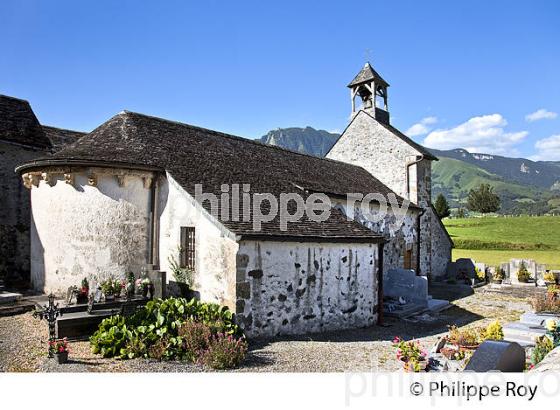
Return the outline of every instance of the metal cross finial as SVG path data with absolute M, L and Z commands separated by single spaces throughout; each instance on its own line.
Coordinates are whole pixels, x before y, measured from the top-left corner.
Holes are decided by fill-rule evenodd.
M 367 48 L 366 48 L 364 52 L 364 55 L 366 62 L 370 62 L 370 60 L 372 53 L 371 49 Z

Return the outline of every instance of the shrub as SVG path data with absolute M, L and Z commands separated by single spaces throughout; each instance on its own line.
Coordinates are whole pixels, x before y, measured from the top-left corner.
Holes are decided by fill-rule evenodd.
M 517 273 L 518 281 L 523 283 L 527 283 L 531 277 L 530 273 L 528 271 L 524 262 L 522 262 Z
M 531 361 L 533 366 L 536 365 L 543 360 L 546 355 L 553 349 L 553 342 L 546 336 L 541 336 L 536 339 L 536 344 L 531 354 Z
M 486 274 L 485 270 L 480 269 L 477 267 L 475 267 L 475 272 L 477 277 L 479 281 L 486 281 Z
M 173 353 L 169 350 L 170 342 L 169 338 L 166 335 L 158 340 L 152 345 L 148 349 L 148 357 L 161 361 L 163 359 L 168 359 L 173 357 Z
M 209 325 L 203 323 L 199 323 L 189 320 L 182 324 L 179 328 L 178 333 L 182 340 L 185 359 L 191 362 L 195 362 L 208 347 L 213 333 Z
M 503 340 L 504 336 L 503 329 L 501 323 L 498 321 L 494 321 L 487 326 L 484 332 L 484 340 Z
M 546 271 L 543 277 L 543 279 L 547 282 L 551 282 L 555 283 L 556 281 L 556 275 L 553 273 L 555 272 L 547 271 Z
M 242 337 L 242 332 L 235 323 L 233 314 L 225 307 L 209 303 L 204 303 L 194 300 L 188 301 L 182 298 L 170 298 L 165 300 L 157 299 L 149 302 L 130 317 L 113 316 L 102 321 L 98 330 L 90 337 L 90 343 L 93 353 L 101 354 L 105 357 L 116 357 L 124 359 L 130 359 L 138 357 L 152 357 L 158 360 L 179 359 L 185 359 L 193 361 L 199 356 L 199 350 L 208 348 L 209 342 L 202 341 L 205 336 L 208 341 L 213 334 L 225 334 L 237 340 Z M 186 344 L 184 338 L 188 339 Z
M 482 340 L 485 329 L 480 328 L 476 327 L 466 328 L 461 329 L 454 325 L 449 328 L 448 339 L 450 343 L 460 346 L 475 346 L 479 344 Z
M 498 267 L 497 266 L 496 271 L 493 276 L 493 279 L 496 280 L 504 280 L 505 278 L 505 274 L 504 270 L 500 267 Z
M 535 312 L 540 313 L 560 313 L 560 299 L 553 294 L 547 292 L 547 296 L 540 296 L 532 298 L 530 302 Z
M 209 344 L 207 350 L 203 352 L 200 361 L 204 364 L 214 369 L 221 370 L 234 368 L 238 367 L 245 358 L 247 351 L 247 342 L 243 339 L 239 339 L 223 333 L 220 333 L 210 338 Z

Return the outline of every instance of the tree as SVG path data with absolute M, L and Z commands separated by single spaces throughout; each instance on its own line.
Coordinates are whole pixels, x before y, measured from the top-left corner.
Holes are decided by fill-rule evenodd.
M 460 207 L 457 211 L 455 217 L 458 218 L 466 218 L 466 213 L 464 208 Z
M 491 212 L 496 212 L 500 207 L 500 199 L 498 195 L 494 193 L 493 187 L 488 184 L 481 184 L 478 188 L 470 190 L 467 201 L 467 208 L 472 211 L 481 212 L 479 213 L 485 214 Z
M 439 193 L 437 197 L 434 205 L 436 212 L 438 215 L 440 219 L 450 216 L 450 210 L 449 205 L 445 197 L 442 193 Z

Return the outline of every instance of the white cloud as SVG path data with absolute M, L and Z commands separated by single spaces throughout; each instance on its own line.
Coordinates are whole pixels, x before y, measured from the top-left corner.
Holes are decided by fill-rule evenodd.
M 554 112 L 549 111 L 545 109 L 540 109 L 538 110 L 525 116 L 526 121 L 532 122 L 544 119 L 554 119 L 556 118 L 558 114 Z
M 423 143 L 427 147 L 439 149 L 446 149 L 463 148 L 471 152 L 498 154 L 510 156 L 517 155 L 518 151 L 514 147 L 524 139 L 529 133 L 525 131 L 515 132 L 506 132 L 503 128 L 507 125 L 507 121 L 499 114 L 491 114 L 482 116 L 474 117 L 463 123 L 451 129 L 441 129 L 435 130 L 428 134 Z
M 434 116 L 424 118 L 419 122 L 411 126 L 405 133 L 407 135 L 411 137 L 427 134 L 432 128 L 430 125 L 437 123 L 438 119 Z
M 537 149 L 537 154 L 531 157 L 531 159 L 536 160 L 549 160 L 560 161 L 560 133 L 537 141 L 535 144 L 535 148 Z

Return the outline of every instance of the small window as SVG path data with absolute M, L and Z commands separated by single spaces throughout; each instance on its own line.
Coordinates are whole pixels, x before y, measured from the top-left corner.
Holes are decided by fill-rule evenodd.
M 406 249 L 404 255 L 404 269 L 412 269 L 412 249 Z
M 180 264 L 182 268 L 188 268 L 194 271 L 195 267 L 195 227 L 181 227 L 180 252 Z

